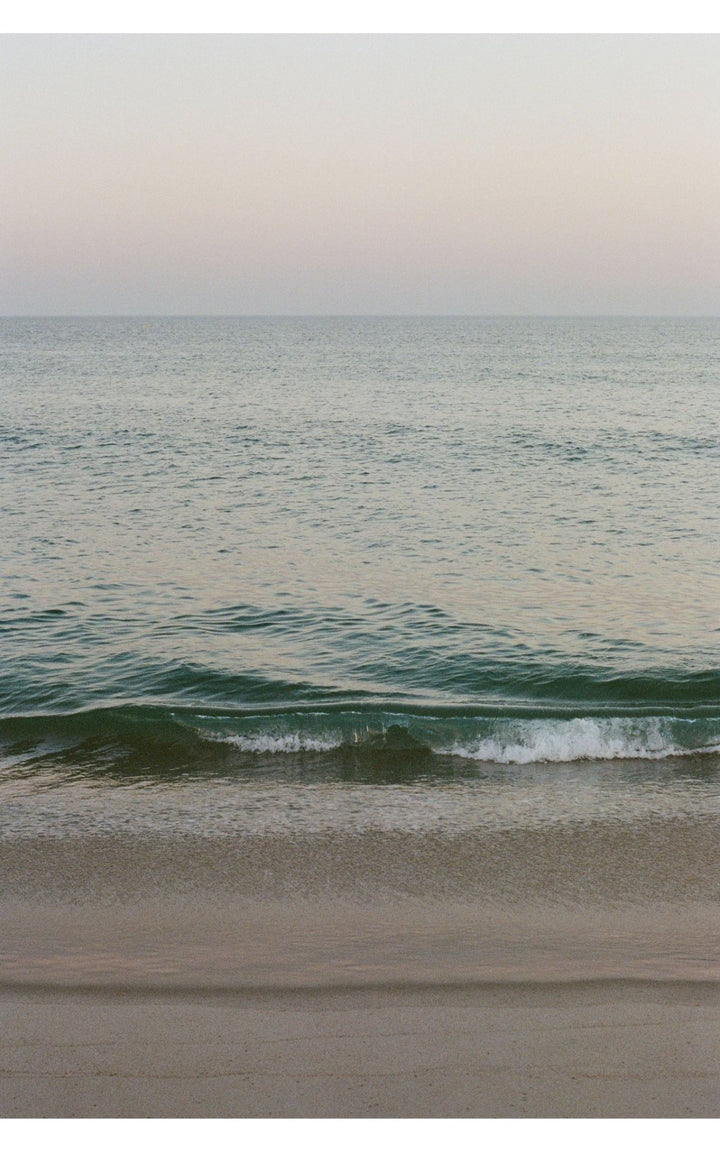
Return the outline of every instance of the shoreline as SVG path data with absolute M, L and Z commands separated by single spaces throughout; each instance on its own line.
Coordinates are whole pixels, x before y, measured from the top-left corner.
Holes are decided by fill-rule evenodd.
M 349 997 L 356 998 L 423 996 L 428 994 L 532 996 L 553 998 L 566 993 L 609 995 L 616 992 L 640 999 L 652 999 L 659 995 L 669 1002 L 720 1002 L 720 975 L 715 979 L 704 978 L 627 976 L 499 978 L 459 981 L 390 979 L 385 981 L 308 983 L 300 984 L 235 984 L 229 985 L 153 983 L 97 983 L 90 981 L 71 983 L 0 979 L 0 996 L 28 1000 L 39 998 L 114 1000 L 122 999 L 139 1000 L 146 998 L 171 1001 L 189 998 L 214 1002 L 233 1000 L 262 1003 L 266 1001 L 286 1001 Z
M 327 828 L 224 832 L 213 836 L 184 829 L 134 831 L 116 827 L 71 833 L 49 829 L 32 835 L 0 835 L 0 899 L 45 900 L 68 903 L 109 900 L 120 902 L 178 894 L 201 893 L 213 898 L 312 898 L 320 895 L 356 899 L 459 899 L 583 901 L 613 904 L 629 902 L 717 900 L 720 896 L 720 813 L 630 816 L 618 811 L 607 817 L 521 823 L 456 831 L 451 827 L 403 829 L 373 825 L 351 829 Z
M 718 974 L 720 862 L 717 852 L 720 818 L 699 821 L 676 820 L 516 829 L 458 835 L 382 832 L 217 837 L 102 835 L 68 838 L 40 837 L 0 841 L 0 981 L 40 983 L 232 987 L 388 983 L 475 983 L 485 981 L 608 978 L 713 980 Z

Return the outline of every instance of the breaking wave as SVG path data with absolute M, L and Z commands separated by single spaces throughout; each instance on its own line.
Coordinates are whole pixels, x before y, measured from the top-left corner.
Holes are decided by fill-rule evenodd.
M 313 771 L 321 763 L 330 774 L 354 764 L 391 773 L 414 767 L 425 773 L 444 772 L 454 764 L 474 772 L 473 764 L 521 765 L 624 760 L 657 761 L 678 757 L 720 754 L 720 714 L 700 708 L 690 715 L 577 715 L 538 710 L 447 711 L 396 706 L 391 710 L 357 704 L 353 707 L 256 711 L 201 711 L 153 705 L 129 705 L 64 714 L 7 717 L 0 720 L 0 770 L 11 773 L 60 768 L 75 773 L 119 773 L 139 778 L 170 777 L 187 772 L 284 771 L 290 764 L 295 775 Z
M 653 759 L 720 751 L 720 731 L 713 732 L 704 724 L 702 733 L 687 726 L 688 722 L 662 718 L 645 718 L 641 720 L 613 717 L 604 719 L 577 717 L 569 720 L 535 720 L 498 724 L 494 732 L 469 743 L 458 741 L 446 749 L 449 754 L 473 760 L 506 764 L 522 764 L 550 762 L 568 763 L 580 760 Z

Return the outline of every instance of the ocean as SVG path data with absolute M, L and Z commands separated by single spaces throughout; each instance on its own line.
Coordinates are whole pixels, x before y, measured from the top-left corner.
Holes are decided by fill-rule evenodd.
M 305 894 L 356 877 L 355 894 L 371 885 L 420 900 L 472 892 L 513 901 L 541 890 L 545 902 L 654 899 L 662 904 L 716 901 L 720 884 L 713 861 L 720 813 L 720 700 L 718 570 L 720 320 L 709 318 L 5 318 L 0 322 L 2 590 L 0 605 L 0 840 L 9 849 L 130 838 L 138 854 L 170 837 L 206 846 L 219 877 L 224 844 L 243 844 L 242 891 Z M 29 857 L 22 855 L 9 886 L 31 884 Z M 302 841 L 314 880 L 305 884 L 295 848 Z M 38 885 L 50 894 L 61 881 L 46 870 Z M 78 865 L 65 887 L 89 883 Z

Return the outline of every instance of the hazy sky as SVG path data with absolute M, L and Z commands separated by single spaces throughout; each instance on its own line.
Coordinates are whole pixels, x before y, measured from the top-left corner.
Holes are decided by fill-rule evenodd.
M 180 313 L 445 313 L 720 314 L 720 35 L 638 36 L 332 36 L 10 36 L 0 38 L 1 156 L 5 171 L 0 186 L 0 314 Z

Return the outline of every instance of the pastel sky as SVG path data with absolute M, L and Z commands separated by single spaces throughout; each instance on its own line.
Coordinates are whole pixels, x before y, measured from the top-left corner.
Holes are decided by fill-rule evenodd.
M 338 314 L 720 314 L 720 35 L 658 35 L 316 35 L 138 36 L 11 35 L 0 38 L 0 145 L 4 175 L 0 185 L 0 314 Z

